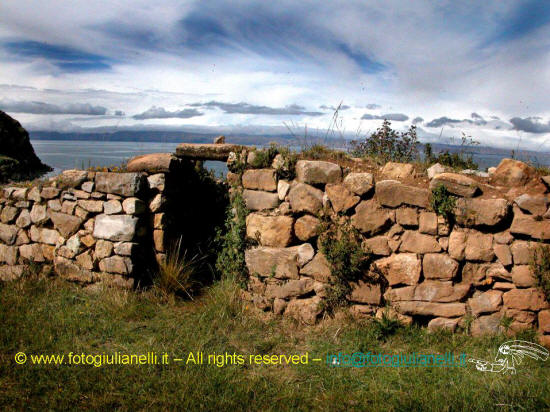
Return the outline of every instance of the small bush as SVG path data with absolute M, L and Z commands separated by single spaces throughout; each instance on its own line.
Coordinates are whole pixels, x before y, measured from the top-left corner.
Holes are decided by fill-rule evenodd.
M 389 311 L 389 307 L 386 307 L 382 312 L 382 316 L 380 319 L 376 318 L 373 319 L 373 324 L 374 332 L 377 338 L 384 340 L 388 337 L 395 334 L 403 325 L 400 320 L 395 317 L 390 316 Z
M 541 244 L 533 249 L 533 254 L 530 262 L 530 266 L 537 282 L 537 286 L 542 290 L 546 298 L 546 300 L 550 302 L 550 245 Z
M 296 175 L 295 169 L 298 158 L 298 154 L 287 147 L 281 146 L 278 149 L 280 156 L 280 161 L 276 165 L 276 171 L 279 179 L 283 179 L 290 180 L 294 179 Z
M 194 278 L 200 258 L 196 255 L 191 258 L 187 258 L 187 252 L 181 250 L 181 237 L 177 242 L 169 248 L 165 260 L 160 262 L 158 276 L 155 280 L 155 285 L 164 295 L 186 295 L 191 298 L 191 290 L 195 282 Z
M 255 151 L 255 156 L 250 164 L 254 168 L 267 168 L 271 167 L 274 157 L 279 153 L 279 149 L 276 143 L 270 143 L 269 147 Z
M 248 213 L 244 199 L 241 192 L 236 191 L 231 202 L 226 211 L 226 219 L 223 228 L 218 228 L 215 241 L 219 251 L 215 265 L 217 270 L 223 279 L 231 279 L 245 287 L 248 272 L 245 261 L 245 251 L 247 247 L 246 236 L 246 217 Z
M 406 132 L 398 132 L 392 129 L 390 121 L 384 120 L 383 125 L 363 141 L 351 141 L 351 155 L 358 157 L 370 157 L 380 161 L 381 163 L 385 163 L 389 161 L 402 162 L 410 162 L 418 159 L 418 144 L 417 139 L 416 126 L 412 125 Z
M 457 170 L 471 169 L 478 170 L 478 164 L 473 161 L 472 153 L 467 152 L 474 146 L 479 145 L 479 143 L 463 133 L 462 132 L 461 142 L 459 151 L 451 153 L 449 150 L 445 150 L 434 156 L 431 144 L 427 143 L 424 147 L 424 159 L 427 164 L 432 164 L 439 163 Z
M 330 310 L 347 304 L 347 296 L 351 291 L 350 282 L 356 281 L 362 277 L 370 259 L 370 254 L 365 252 L 361 247 L 360 236 L 356 229 L 352 228 L 347 225 L 339 226 L 337 229 L 333 226 L 327 229 L 327 223 L 322 228 L 324 232 L 321 237 L 321 250 L 330 264 L 332 273 L 334 280 L 327 292 L 325 303 L 325 309 Z
M 454 215 L 454 210 L 456 202 L 456 197 L 451 194 L 443 184 L 440 184 L 432 190 L 430 202 L 431 202 L 431 206 L 435 213 L 444 217 L 448 222 L 452 219 Z

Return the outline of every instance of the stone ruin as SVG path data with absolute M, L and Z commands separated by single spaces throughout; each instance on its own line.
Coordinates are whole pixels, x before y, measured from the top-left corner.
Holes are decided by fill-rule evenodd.
M 331 267 L 319 246 L 321 218 L 338 225 L 349 224 L 361 234 L 361 247 L 373 257 L 369 268 L 382 275 L 383 282 L 372 283 L 367 276 L 351 284 L 349 312 L 355 317 L 380 317 L 385 313 L 406 323 L 419 322 L 431 329 L 443 328 L 453 330 L 469 322 L 472 336 L 501 332 L 506 317 L 513 332 L 536 327 L 542 342 L 550 346 L 550 305 L 538 288 L 530 266 L 534 246 L 550 241 L 549 177 L 537 177 L 533 167 L 508 158 L 487 173 L 473 171 L 451 172 L 439 165 L 418 173 L 412 164 L 389 163 L 380 169 L 358 159 L 340 162 L 297 160 L 294 180 L 279 179 L 280 155 L 276 156 L 271 167 L 253 168 L 256 148 L 224 144 L 181 144 L 174 154 L 152 154 L 131 159 L 124 174 L 70 170 L 46 183 L 27 188 L 4 187 L 0 204 L 0 278 L 4 280 L 20 277 L 29 261 L 51 264 L 59 276 L 84 284 L 111 283 L 128 288 L 145 281 L 166 254 L 168 243 L 193 230 L 188 223 L 214 203 L 195 194 L 196 184 L 188 179 L 196 160 L 242 161 L 244 166 L 239 174 L 228 172 L 227 182 L 242 195 L 250 212 L 246 218 L 246 236 L 258 243 L 245 252 L 249 283 L 243 297 L 262 309 L 294 318 L 308 325 L 317 322 L 323 311 L 323 302 L 332 283 Z M 430 208 L 431 189 L 441 185 L 457 198 L 451 223 Z M 225 204 L 208 212 L 222 222 Z

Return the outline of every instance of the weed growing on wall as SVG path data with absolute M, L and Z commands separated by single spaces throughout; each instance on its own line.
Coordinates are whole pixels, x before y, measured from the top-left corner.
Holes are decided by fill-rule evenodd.
M 541 243 L 534 248 L 530 264 L 532 272 L 537 282 L 537 286 L 542 290 L 546 298 L 546 300 L 550 302 L 550 246 Z
M 444 217 L 448 221 L 450 221 L 454 215 L 454 210 L 456 202 L 456 197 L 452 195 L 444 185 L 440 184 L 433 189 L 432 190 L 430 201 L 431 206 L 435 213 L 439 215 Z
M 350 282 L 354 282 L 360 279 L 364 274 L 365 269 L 370 259 L 370 255 L 361 248 L 360 235 L 356 229 L 352 228 L 349 224 L 336 227 L 325 222 L 321 228 L 324 233 L 322 234 L 320 247 L 328 262 L 330 263 L 333 280 L 331 285 L 328 289 L 325 301 L 325 309 L 330 310 L 347 304 L 347 297 L 351 292 L 351 287 Z
M 392 129 L 390 121 L 384 120 L 382 126 L 369 136 L 362 141 L 351 141 L 351 155 L 358 157 L 369 157 L 382 163 L 390 161 L 401 162 L 410 162 L 418 159 L 418 143 L 417 139 L 416 126 L 412 125 L 406 132 L 398 132 Z
M 248 213 L 244 199 L 240 191 L 235 191 L 226 212 L 225 222 L 223 228 L 218 228 L 216 236 L 216 243 L 219 251 L 215 265 L 218 272 L 223 278 L 232 279 L 244 286 L 246 283 L 248 273 L 245 261 L 245 251 L 247 247 L 246 236 L 246 217 Z

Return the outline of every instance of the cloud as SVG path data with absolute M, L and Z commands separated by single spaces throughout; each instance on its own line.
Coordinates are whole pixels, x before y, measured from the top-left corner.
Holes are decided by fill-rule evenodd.
M 15 42 L 5 42 L 1 45 L 7 52 L 21 59 L 32 59 L 41 58 L 46 60 L 66 72 L 74 72 L 97 71 L 107 70 L 111 68 L 110 59 L 100 55 L 85 52 L 85 51 L 61 45 L 53 45 L 41 42 L 31 41 L 17 41 Z
M 471 114 L 471 118 L 477 120 L 483 120 L 483 117 L 478 114 L 474 112 L 472 113 Z
M 24 113 L 35 114 L 48 114 L 52 115 L 63 114 L 93 115 L 93 116 L 104 115 L 107 113 L 107 109 L 102 106 L 93 106 L 88 103 L 70 103 L 63 106 L 35 101 L 9 101 L 5 100 L 0 102 L 0 109 L 1 109 L 7 112 Z
M 367 104 L 365 107 L 370 110 L 373 110 L 381 108 L 381 106 L 380 105 L 371 103 L 372 104 Z
M 382 120 L 399 121 L 405 121 L 409 119 L 410 118 L 406 115 L 401 113 L 387 113 L 389 114 L 378 115 L 364 114 L 361 118 L 361 119 L 368 120 L 378 119 Z
M 318 107 L 321 108 L 319 109 L 326 110 L 334 111 L 337 109 L 341 111 L 350 109 L 351 107 L 347 105 L 342 105 L 338 107 L 332 106 L 322 105 Z
M 525 118 L 515 117 L 510 120 L 515 130 L 523 131 L 531 133 L 550 133 L 550 122 L 546 123 L 540 122 L 540 117 L 531 117 Z
M 134 115 L 133 119 L 141 120 L 150 119 L 159 119 L 178 118 L 183 119 L 200 116 L 204 114 L 195 109 L 185 109 L 171 112 L 166 110 L 162 107 L 154 106 L 140 114 Z
M 423 118 L 418 116 L 419 117 L 415 117 L 412 121 L 413 125 L 414 124 L 422 123 L 424 120 Z
M 439 127 L 450 124 L 459 123 L 463 121 L 456 119 L 452 119 L 445 116 L 441 117 L 433 120 L 426 124 L 426 127 Z
M 119 117 L 125 116 L 125 112 L 120 110 L 116 110 L 114 113 L 115 116 L 121 116 Z
M 299 105 L 293 104 L 280 108 L 276 108 L 265 106 L 248 104 L 243 102 L 237 103 L 226 103 L 214 101 L 211 101 L 206 103 L 193 103 L 189 106 L 198 107 L 215 107 L 221 109 L 223 112 L 231 114 L 245 114 L 268 115 L 296 115 L 319 116 L 325 114 L 321 112 L 306 111 L 304 107 Z

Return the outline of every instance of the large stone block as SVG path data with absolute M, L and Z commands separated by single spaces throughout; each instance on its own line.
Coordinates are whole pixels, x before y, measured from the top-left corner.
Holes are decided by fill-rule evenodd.
M 68 238 L 77 232 L 84 220 L 79 217 L 57 212 L 49 211 L 48 214 L 54 225 L 54 226 L 64 238 Z
M 427 253 L 429 254 L 424 255 L 423 262 L 423 269 L 424 277 L 428 279 L 441 279 L 446 280 L 453 279 L 457 274 L 459 266 L 457 261 L 445 254 Z
M 18 251 L 19 251 L 17 246 L 8 246 L 1 244 L 0 245 L 0 261 L 1 263 L 5 263 L 9 265 L 15 265 L 17 262 L 18 255 Z
M 465 255 L 466 260 L 481 261 L 485 261 L 489 262 L 493 260 L 494 256 L 493 245 L 493 238 L 492 234 L 486 234 L 479 232 L 473 232 L 468 234 L 466 242 Z
M 331 269 L 330 265 L 323 253 L 318 252 L 312 260 L 308 263 L 300 270 L 300 274 L 305 275 L 311 277 L 320 282 L 327 283 L 331 280 Z
M 399 253 L 386 258 L 379 259 L 375 263 L 376 267 L 381 271 L 387 280 L 390 286 L 401 284 L 412 285 L 417 284 L 420 277 L 421 269 L 421 262 L 415 254 L 405 253 Z
M 382 295 L 380 284 L 376 284 L 368 283 L 360 280 L 356 283 L 351 284 L 352 289 L 351 293 L 347 299 L 353 302 L 369 304 L 374 305 L 380 305 Z
M 335 212 L 344 212 L 353 207 L 359 202 L 360 198 L 359 196 L 353 194 L 345 185 L 341 184 L 327 184 L 325 188 L 326 193 L 330 201 Z
M 296 251 L 288 250 L 288 248 L 277 248 L 262 246 L 250 249 L 245 251 L 245 261 L 250 275 L 265 277 L 274 277 L 278 279 L 298 279 L 298 259 Z
M 502 298 L 503 292 L 496 290 L 490 290 L 480 294 L 468 300 L 468 304 L 472 312 L 476 316 L 485 313 L 490 313 L 495 312 L 499 310 L 502 303 Z
M 305 212 L 316 214 L 322 209 L 323 203 L 323 192 L 307 184 L 299 183 L 290 188 L 289 199 L 292 210 L 296 213 Z
M 422 234 L 415 231 L 405 231 L 402 237 L 402 242 L 399 250 L 403 252 L 410 252 L 423 254 L 428 253 L 436 253 L 442 250 L 440 245 L 437 241 L 435 237 L 428 235 Z
M 129 160 L 127 166 L 128 172 L 137 172 L 160 173 L 169 172 L 174 169 L 180 164 L 181 160 L 178 159 L 170 153 L 155 153 L 151 154 L 148 154 L 137 156 Z
M 126 257 L 116 256 L 106 258 L 102 259 L 99 263 L 99 269 L 103 272 L 115 273 L 119 274 L 128 275 L 132 273 L 133 267 L 131 259 Z
M 273 192 L 277 190 L 277 182 L 276 171 L 273 169 L 249 169 L 244 172 L 242 176 L 242 183 L 243 187 L 247 189 L 260 190 L 264 191 Z
M 1 223 L 0 224 L 0 240 L 6 244 L 11 245 L 15 243 L 17 237 L 18 229 L 16 226 L 12 225 L 8 225 Z
M 282 247 L 289 245 L 292 239 L 292 234 L 293 218 L 289 216 L 266 216 L 256 213 L 250 213 L 246 219 L 246 233 L 249 238 L 254 239 L 258 239 L 261 245 L 265 246 Z
M 374 183 L 373 175 L 370 173 L 349 173 L 344 179 L 343 183 L 350 191 L 360 196 L 372 190 Z
M 285 316 L 291 317 L 299 321 L 309 325 L 313 325 L 316 321 L 318 317 L 322 312 L 321 298 L 317 296 L 313 296 L 315 297 L 304 299 L 294 299 L 289 302 L 284 313 Z
M 473 179 L 458 173 L 442 173 L 435 176 L 430 182 L 430 189 L 434 190 L 437 186 L 441 185 L 445 186 L 450 193 L 463 197 L 473 197 L 480 193 L 479 184 Z
M 494 278 L 506 280 L 508 281 L 512 279 L 511 274 L 506 270 L 502 264 L 498 263 L 475 263 L 467 262 L 462 269 L 462 281 L 466 283 L 470 283 L 476 286 L 481 286 L 491 284 Z
M 312 279 L 305 278 L 301 279 L 290 280 L 281 285 L 271 283 L 267 285 L 265 292 L 265 296 L 269 299 L 277 298 L 282 299 L 286 299 L 306 295 L 314 290 L 314 282 Z
M 407 163 L 387 162 L 381 170 L 381 174 L 384 179 L 391 179 L 396 180 L 415 177 L 415 170 L 412 164 Z
M 140 173 L 125 173 L 103 172 L 97 172 L 95 178 L 95 182 L 96 190 L 100 192 L 119 195 L 127 197 L 134 196 L 140 193 L 144 185 L 144 176 Z
M 115 241 L 132 241 L 138 233 L 138 220 L 136 217 L 128 215 L 102 215 L 104 214 L 96 216 L 93 235 L 96 238 Z
M 534 168 L 520 161 L 512 159 L 502 159 L 497 168 L 491 176 L 491 183 L 498 185 L 509 186 L 520 186 L 526 184 L 535 174 Z
M 314 184 L 339 183 L 342 179 L 342 172 L 340 166 L 336 164 L 324 161 L 299 160 L 296 164 L 296 174 L 298 181 L 305 183 Z
M 481 226 L 494 226 L 499 224 L 505 220 L 509 215 L 511 209 L 508 201 L 504 199 L 474 199 L 458 198 L 454 211 L 456 222 L 460 225 L 468 227 Z
M 429 203 L 430 194 L 429 190 L 403 184 L 395 180 L 385 180 L 376 183 L 375 190 L 376 196 L 381 205 L 392 207 L 397 207 L 403 204 L 425 208 L 429 207 L 430 201 Z
M 462 316 L 466 314 L 466 305 L 463 303 L 440 303 L 416 301 L 403 301 L 397 303 L 395 306 L 398 311 L 403 314 L 414 315 L 427 316 L 444 317 L 449 318 Z
M 351 221 L 353 226 L 366 235 L 371 236 L 381 232 L 391 225 L 391 217 L 390 212 L 382 208 L 373 200 L 368 200 L 366 201 L 362 201 L 355 209 L 356 213 L 352 217 Z
M 529 215 L 523 215 L 520 213 L 515 213 L 510 230 L 511 233 L 517 235 L 526 235 L 536 239 L 546 240 L 550 239 L 550 220 L 542 219 L 544 220 L 538 220 Z
M 544 295 L 541 291 L 535 288 L 531 288 L 527 289 L 513 289 L 503 294 L 503 303 L 505 307 L 513 309 L 536 311 L 548 308 L 548 302 L 546 302 Z
M 547 212 L 549 203 L 550 203 L 548 199 L 545 195 L 537 195 L 523 194 L 514 199 L 515 204 L 521 209 L 526 212 L 533 215 L 539 216 L 543 216 Z
M 500 333 L 502 329 L 501 322 L 503 314 L 497 312 L 490 315 L 485 316 L 481 316 L 475 319 L 472 323 L 471 328 L 471 332 L 472 336 L 477 337 L 496 334 Z
M 249 210 L 262 210 L 273 209 L 279 205 L 279 199 L 277 193 L 271 193 L 262 191 L 258 191 L 245 189 L 243 192 L 243 197 L 245 201 L 246 205 Z
M 294 226 L 294 231 L 297 238 L 302 241 L 306 241 L 319 234 L 319 226 L 322 222 L 317 218 L 310 215 L 304 215 L 296 220 Z
M 58 176 L 57 181 L 57 187 L 63 189 L 71 188 L 75 188 L 81 185 L 87 178 L 88 172 L 84 170 L 78 170 L 74 169 L 72 170 L 67 170 L 63 171 L 61 175 Z
M 461 301 L 468 293 L 470 289 L 470 284 L 454 284 L 450 281 L 443 281 L 427 280 L 417 285 L 395 288 L 390 288 L 384 295 L 385 299 L 390 302 L 409 301 L 415 301 L 438 302 L 445 303 Z

